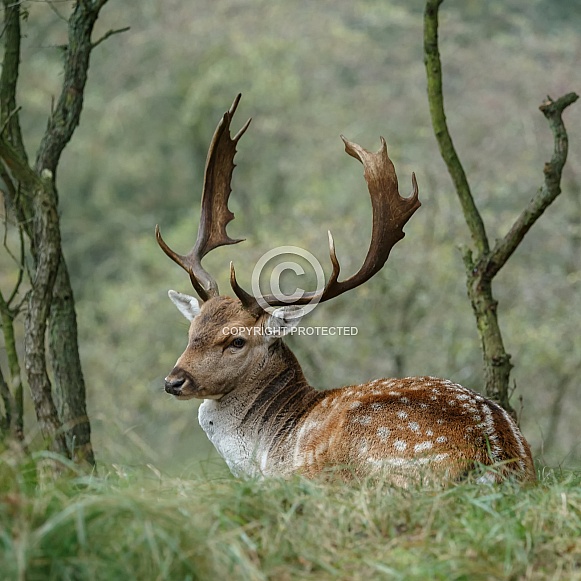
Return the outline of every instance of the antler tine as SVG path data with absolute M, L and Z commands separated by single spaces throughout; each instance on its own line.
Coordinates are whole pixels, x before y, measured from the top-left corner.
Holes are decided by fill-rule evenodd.
M 196 243 L 187 255 L 182 255 L 175 252 L 165 243 L 156 225 L 156 239 L 163 251 L 175 262 L 188 272 L 193 287 L 204 301 L 219 294 L 217 282 L 201 265 L 202 258 L 216 247 L 240 243 L 243 239 L 231 239 L 226 232 L 226 225 L 235 217 L 228 207 L 228 201 L 231 191 L 231 179 L 235 167 L 234 160 L 237 144 L 249 126 L 251 119 L 247 121 L 233 139 L 230 134 L 230 124 L 241 98 L 240 93 L 235 99 L 230 109 L 224 114 L 215 131 L 208 152 L 205 168 L 200 220 Z
M 299 305 L 317 301 L 322 302 L 338 296 L 364 283 L 377 273 L 384 265 L 394 245 L 404 237 L 403 227 L 420 206 L 417 181 L 414 173 L 412 173 L 413 194 L 407 198 L 401 198 L 398 189 L 398 182 L 394 166 L 389 157 L 385 140 L 381 136 L 381 149 L 376 153 L 372 153 L 341 135 L 347 153 L 362 163 L 364 167 L 364 176 L 367 183 L 372 205 L 372 233 L 370 245 L 363 265 L 357 273 L 342 282 L 338 280 L 340 268 L 336 255 L 333 237 L 329 231 L 329 248 L 333 271 L 324 289 L 320 292 L 314 291 L 305 293 L 296 300 L 285 302 L 272 295 L 263 296 L 261 302 L 270 306 Z M 257 299 L 239 287 L 232 273 L 231 280 L 234 291 L 244 304 L 253 305 L 258 303 Z
M 238 284 L 233 263 L 230 261 L 230 281 L 232 289 L 241 302 L 245 309 L 257 316 L 265 311 L 259 300 L 251 294 L 246 291 Z M 327 286 L 334 283 L 338 278 L 340 271 L 340 265 L 336 256 L 333 237 L 330 231 L 328 231 L 329 249 L 331 261 L 333 266 L 333 270 L 328 282 Z M 276 306 L 271 302 L 273 297 L 266 297 L 262 304 L 267 305 Z M 280 303 L 283 304 L 300 304 L 298 303 Z
M 233 290 L 245 309 L 256 316 L 258 316 L 264 312 L 264 310 L 257 298 L 243 289 L 238 283 L 236 277 L 235 270 L 233 262 L 230 262 L 230 283 Z
M 331 231 L 329 229 L 328 234 L 329 252 L 330 258 L 333 268 L 331 275 L 327 283 L 326 287 L 333 285 L 337 282 L 338 277 L 340 273 L 340 264 L 337 258 L 336 253 L 334 241 Z

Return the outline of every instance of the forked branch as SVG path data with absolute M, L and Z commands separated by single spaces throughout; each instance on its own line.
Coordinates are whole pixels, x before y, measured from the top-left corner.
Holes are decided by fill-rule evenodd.
M 69 37 L 65 56 L 63 82 L 62 89 L 44 135 L 37 153 L 36 169 L 39 174 L 43 169 L 49 169 L 55 177 L 58 163 L 61 155 L 79 123 L 83 104 L 84 92 L 88 76 L 89 63 L 92 50 L 100 41 L 92 43 L 91 36 L 100 11 L 107 0 L 98 0 L 94 1 L 81 1 L 77 2 L 69 20 Z
M 470 230 L 476 251 L 474 259 L 470 249 L 463 253 L 467 276 L 467 290 L 476 319 L 483 350 L 485 391 L 487 395 L 502 405 L 511 415 L 516 415 L 509 402 L 510 373 L 512 366 L 509 355 L 505 350 L 497 315 L 497 304 L 492 291 L 492 280 L 515 250 L 533 224 L 560 192 L 561 173 L 567 156 L 567 136 L 562 119 L 563 110 L 577 99 L 577 95 L 571 93 L 555 101 L 548 99 L 541 107 L 551 126 L 554 136 L 555 150 L 551 161 L 545 165 L 545 180 L 543 186 L 517 219 L 508 233 L 491 250 L 482 219 L 472 197 L 465 174 L 451 140 L 444 112 L 441 64 L 438 47 L 438 10 L 443 0 L 426 0 L 424 19 L 424 49 L 429 103 L 433 128 L 443 158 L 454 183 L 457 195 L 461 203 L 465 220 Z
M 527 206 L 519 216 L 507 234 L 497 242 L 486 262 L 485 273 L 489 278 L 493 278 L 505 264 L 532 226 L 561 192 L 561 181 L 562 171 L 568 155 L 568 137 L 562 117 L 563 111 L 570 105 L 578 100 L 578 95 L 571 92 L 554 101 L 549 97 L 539 108 L 548 121 L 554 137 L 554 150 L 551 160 L 544 165 L 544 182 Z

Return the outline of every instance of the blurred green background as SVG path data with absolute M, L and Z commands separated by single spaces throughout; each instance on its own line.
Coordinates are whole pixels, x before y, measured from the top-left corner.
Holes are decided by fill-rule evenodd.
M 235 261 L 240 282 L 248 289 L 253 265 L 271 247 L 293 244 L 312 251 L 330 272 L 325 231 L 332 230 L 345 277 L 360 268 L 369 240 L 371 210 L 360 165 L 344 153 L 339 133 L 375 151 L 384 135 L 405 196 L 411 189 L 410 174 L 416 171 L 422 207 L 406 227 L 406 238 L 395 248 L 386 267 L 366 285 L 316 309 L 305 324 L 358 326 L 357 337 L 294 337 L 289 340 L 313 385 L 324 389 L 384 376 L 433 375 L 446 377 L 478 390 L 481 382 L 481 352 L 467 295 L 459 247 L 470 239 L 430 127 L 422 49 L 422 1 L 405 0 L 197 0 L 110 0 L 101 13 L 96 38 L 111 28 L 131 26 L 131 31 L 111 37 L 94 51 L 82 121 L 58 168 L 63 242 L 75 288 L 96 458 L 120 464 L 151 464 L 177 474 L 216 456 L 197 424 L 197 401 L 178 402 L 163 392 L 163 380 L 186 345 L 187 323 L 166 297 L 167 288 L 191 292 L 188 276 L 159 251 L 153 233 L 157 222 L 170 246 L 184 253 L 195 241 L 204 161 L 215 125 L 239 91 L 244 95 L 233 124 L 236 129 L 252 116 L 252 125 L 240 144 L 230 206 L 237 218 L 229 227 L 230 236 L 247 238 L 243 244 L 216 250 L 205 262 L 227 290 L 229 260 Z M 552 155 L 552 135 L 538 107 L 548 93 L 554 98 L 581 88 L 581 4 L 562 0 L 447 0 L 442 7 L 440 35 L 448 123 L 492 240 L 503 235 L 541 184 L 543 164 Z M 552 465 L 578 466 L 581 460 L 579 411 L 581 363 L 581 115 L 578 103 L 565 112 L 571 150 L 562 181 L 563 193 L 532 230 L 495 282 L 505 344 L 515 363 L 513 405 L 521 411 L 521 424 L 537 458 Z M 46 3 L 30 3 L 23 44 L 20 98 L 26 141 L 34 152 L 61 81 L 61 48 L 66 42 L 66 22 Z M 8 286 L 14 276 L 5 252 L 1 254 L 0 284 Z M 71 3 L 52 3 L 64 17 Z

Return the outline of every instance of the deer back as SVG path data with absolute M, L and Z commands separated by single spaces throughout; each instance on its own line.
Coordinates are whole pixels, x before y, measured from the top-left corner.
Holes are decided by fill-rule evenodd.
M 400 484 L 425 476 L 434 480 L 457 480 L 478 466 L 496 466 L 487 478 L 498 480 L 510 474 L 527 481 L 536 478 L 529 446 L 515 423 L 503 408 L 473 391 L 447 380 L 430 377 L 412 377 L 401 379 L 380 379 L 366 384 L 329 391 L 304 419 L 299 428 L 294 457 L 295 467 L 311 476 L 330 466 L 346 467 L 360 474 L 382 472 Z

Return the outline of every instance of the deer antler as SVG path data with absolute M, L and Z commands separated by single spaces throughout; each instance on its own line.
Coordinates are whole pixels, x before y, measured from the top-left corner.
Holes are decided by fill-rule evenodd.
M 333 237 L 329 231 L 329 243 L 330 257 L 333 267 L 332 273 L 324 289 L 320 292 L 314 291 L 305 293 L 298 299 L 284 301 L 272 295 L 263 296 L 260 302 L 237 284 L 234 268 L 231 264 L 231 285 L 235 293 L 247 309 L 255 313 L 261 312 L 265 303 L 271 306 L 299 305 L 314 302 L 322 302 L 338 296 L 366 282 L 383 267 L 393 246 L 404 237 L 403 227 L 420 206 L 417 183 L 414 172 L 412 175 L 413 195 L 403 199 L 398 192 L 398 182 L 394 166 L 388 156 L 386 142 L 381 138 L 382 148 L 375 154 L 341 136 L 345 144 L 345 149 L 347 153 L 362 163 L 364 167 L 364 176 L 367 182 L 372 204 L 373 220 L 371 242 L 364 263 L 358 272 L 344 281 L 339 281 L 340 266 L 336 256 Z
M 403 199 L 398 192 L 398 183 L 395 169 L 388 155 L 385 140 L 381 138 L 381 148 L 377 153 L 373 153 L 341 136 L 347 153 L 362 163 L 371 199 L 373 218 L 371 242 L 363 265 L 357 273 L 343 281 L 339 281 L 340 265 L 336 256 L 333 237 L 329 231 L 329 243 L 330 257 L 333 269 L 324 290 L 304 293 L 300 298 L 286 301 L 272 295 L 263 296 L 260 301 L 240 287 L 237 282 L 234 268 L 231 263 L 230 281 L 232 288 L 246 309 L 256 314 L 263 313 L 263 305 L 277 306 L 296 305 L 325 301 L 338 296 L 366 282 L 383 267 L 393 246 L 404 237 L 403 227 L 420 206 L 416 177 L 412 172 L 413 195 Z M 181 255 L 170 249 L 163 239 L 156 225 L 156 236 L 158 243 L 167 255 L 189 273 L 193 286 L 204 301 L 219 294 L 217 282 L 201 265 L 202 258 L 212 250 L 220 246 L 238 243 L 243 240 L 229 238 L 225 227 L 235 217 L 228 207 L 237 143 L 248 128 L 250 118 L 233 139 L 230 134 L 230 124 L 241 97 L 239 94 L 216 128 L 209 150 L 205 170 L 200 223 L 196 244 L 187 255 Z
M 251 118 L 232 139 L 230 133 L 230 124 L 241 97 L 240 93 L 235 99 L 230 109 L 226 112 L 216 128 L 208 153 L 205 169 L 200 221 L 196 244 L 188 254 L 181 255 L 173 251 L 163 240 L 158 226 L 156 226 L 156 238 L 159 245 L 170 258 L 187 271 L 195 290 L 204 301 L 219 294 L 217 282 L 201 265 L 202 258 L 216 247 L 239 243 L 243 239 L 231 239 L 226 232 L 226 225 L 235 217 L 228 207 L 228 201 L 231 191 L 231 181 L 235 163 L 236 145 L 249 126 Z

